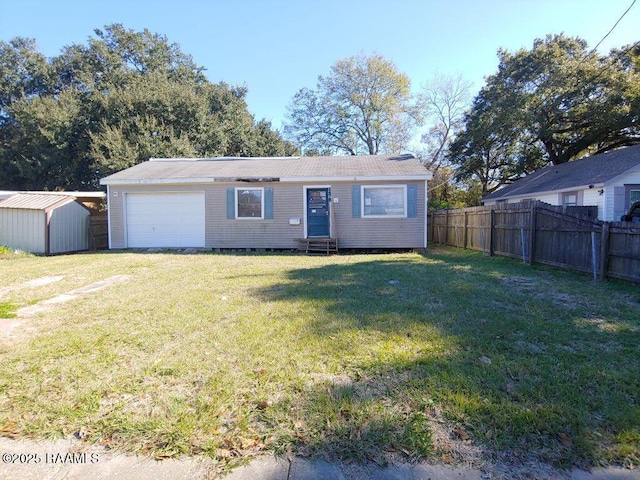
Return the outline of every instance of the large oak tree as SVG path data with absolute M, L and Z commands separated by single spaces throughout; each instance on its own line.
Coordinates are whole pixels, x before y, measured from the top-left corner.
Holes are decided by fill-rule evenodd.
M 488 77 L 486 85 L 475 98 L 472 108 L 465 118 L 465 128 L 451 147 L 449 160 L 458 166 L 457 175 L 459 179 L 477 178 L 482 182 L 484 193 L 489 192 L 547 164 L 559 164 L 589 155 L 640 142 L 640 73 L 637 66 L 637 45 L 613 51 L 608 55 L 600 55 L 588 48 L 585 40 L 559 35 L 536 40 L 531 50 L 522 49 L 514 53 L 500 50 L 498 54 L 500 61 L 497 73 Z
M 49 59 L 39 53 L 34 40 L 18 38 L 0 44 L 0 188 L 19 189 L 91 189 L 97 187 L 99 178 L 153 157 L 236 156 L 278 156 L 295 154 L 297 150 L 265 121 L 256 122 L 248 110 L 245 99 L 246 89 L 208 81 L 201 68 L 175 44 L 170 43 L 166 37 L 147 31 L 137 32 L 116 24 L 96 31 L 86 44 L 66 46 L 59 56 Z

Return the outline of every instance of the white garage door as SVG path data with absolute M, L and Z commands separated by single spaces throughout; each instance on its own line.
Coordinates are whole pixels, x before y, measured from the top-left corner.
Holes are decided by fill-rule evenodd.
M 126 193 L 126 219 L 127 247 L 132 248 L 157 247 L 205 247 L 205 204 L 203 192 L 164 192 L 162 193 Z

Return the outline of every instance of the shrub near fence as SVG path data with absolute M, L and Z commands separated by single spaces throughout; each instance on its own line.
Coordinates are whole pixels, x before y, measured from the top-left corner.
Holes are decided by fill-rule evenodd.
M 604 222 L 597 220 L 597 207 L 572 207 L 567 209 L 536 201 L 511 204 L 505 204 L 428 212 L 428 241 L 480 251 L 489 255 L 496 255 L 522 259 L 530 264 L 537 263 L 594 274 L 594 278 L 618 278 L 640 283 L 640 226 L 624 222 Z

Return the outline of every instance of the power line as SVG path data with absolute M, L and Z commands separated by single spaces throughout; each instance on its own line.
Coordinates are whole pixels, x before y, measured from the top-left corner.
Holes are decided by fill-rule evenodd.
M 620 17 L 609 31 L 597 44 L 590 52 L 590 53 L 581 59 L 576 67 L 577 70 L 585 61 L 589 57 L 596 52 L 597 49 L 602 43 L 614 30 L 620 22 L 627 14 L 638 0 L 633 0 L 630 5 Z M 582 82 L 582 86 L 586 86 L 588 83 L 595 82 L 604 72 L 610 68 L 610 64 L 605 61 L 605 64 L 599 68 L 595 75 L 591 77 L 585 77 L 575 83 L 578 87 Z M 634 42 L 626 47 L 625 49 L 617 52 L 618 59 L 623 57 L 634 48 L 640 45 L 640 42 Z
M 606 35 L 605 35 L 592 50 L 591 53 L 595 52 L 597 49 L 602 43 L 614 30 L 620 22 L 626 15 L 634 5 L 635 4 L 637 0 L 633 0 L 631 4 L 627 9 L 616 22 Z

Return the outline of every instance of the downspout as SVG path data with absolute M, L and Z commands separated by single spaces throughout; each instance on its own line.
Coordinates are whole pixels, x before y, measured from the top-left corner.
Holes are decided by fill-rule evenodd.
M 424 199 L 424 246 L 425 252 L 427 249 L 427 241 L 428 223 L 427 225 L 428 219 L 428 182 L 429 181 L 425 180 Z
M 111 200 L 110 195 L 110 187 L 111 186 L 107 185 L 107 195 L 106 193 L 107 199 L 107 218 L 108 240 L 108 247 L 110 251 L 112 247 L 112 236 L 111 227 L 112 223 L 111 218 L 111 211 L 110 204 Z

